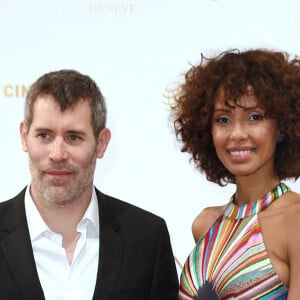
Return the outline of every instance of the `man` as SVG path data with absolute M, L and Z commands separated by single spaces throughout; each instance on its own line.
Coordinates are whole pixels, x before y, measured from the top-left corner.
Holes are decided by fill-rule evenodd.
M 177 275 L 166 224 L 162 219 L 150 213 L 104 194 L 94 187 L 93 178 L 97 159 L 103 157 L 111 136 L 109 129 L 105 127 L 106 119 L 106 110 L 103 96 L 94 81 L 87 76 L 71 70 L 63 70 L 42 75 L 30 88 L 26 100 L 24 121 L 19 124 L 23 150 L 28 153 L 31 176 L 31 183 L 16 197 L 0 204 L 0 294 L 7 300 L 22 299 L 34 300 L 43 299 L 78 299 L 144 300 L 177 299 L 178 289 Z

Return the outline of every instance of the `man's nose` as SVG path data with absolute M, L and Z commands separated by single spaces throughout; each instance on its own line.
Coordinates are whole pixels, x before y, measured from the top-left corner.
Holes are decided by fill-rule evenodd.
M 59 162 L 57 161 L 67 160 L 68 158 L 68 153 L 66 145 L 64 139 L 60 137 L 58 137 L 54 139 L 50 146 L 50 149 L 49 158 L 54 161 Z

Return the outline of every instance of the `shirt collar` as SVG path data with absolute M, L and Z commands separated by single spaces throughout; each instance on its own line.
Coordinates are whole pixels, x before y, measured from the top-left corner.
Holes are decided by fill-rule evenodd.
M 79 223 L 77 227 L 78 231 L 82 231 L 80 229 L 83 227 L 87 220 L 92 224 L 94 229 L 95 229 L 98 236 L 99 236 L 99 212 L 97 194 L 96 196 L 95 188 L 93 188 L 93 190 L 91 200 L 87 209 L 84 214 L 83 218 L 82 219 Z
M 31 240 L 32 242 L 45 232 L 52 232 L 48 226 L 43 219 L 34 202 L 31 196 L 30 191 L 30 186 L 28 186 L 25 193 L 25 212 L 28 226 Z M 93 190 L 90 203 L 77 227 L 77 231 L 81 231 L 86 228 L 91 224 L 99 237 L 99 215 L 97 195 L 94 187 Z

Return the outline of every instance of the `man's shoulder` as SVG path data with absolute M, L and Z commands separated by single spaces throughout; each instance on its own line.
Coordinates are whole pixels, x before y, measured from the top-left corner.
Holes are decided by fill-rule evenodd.
M 10 198 L 0 202 L 0 211 L 1 211 L 15 207 L 16 203 L 23 199 L 24 199 L 26 188 L 25 186 L 17 195 L 16 195 Z
M 97 194 L 99 201 L 100 206 L 100 210 L 103 209 L 105 214 L 107 213 L 112 216 L 119 218 L 122 221 L 138 222 L 141 224 L 147 223 L 158 224 L 164 224 L 165 222 L 163 218 L 153 213 L 135 205 L 125 201 L 119 199 L 113 196 L 103 193 L 96 189 Z
M 26 188 L 24 188 L 19 194 L 11 198 L 11 199 L 0 202 L 0 231 L 7 232 L 14 230 L 14 228 L 16 228 L 21 225 L 26 221 L 25 212 L 24 201 L 24 197 Z

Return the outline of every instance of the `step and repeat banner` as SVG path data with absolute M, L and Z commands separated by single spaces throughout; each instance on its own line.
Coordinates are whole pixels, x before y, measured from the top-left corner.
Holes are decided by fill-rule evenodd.
M 42 0 L 0 0 L 0 126 L 1 202 L 18 193 L 30 180 L 26 153 L 22 152 L 19 134 L 19 124 L 23 117 L 24 100 L 29 86 L 38 77 L 46 72 L 66 68 L 75 69 L 92 77 L 98 84 L 107 101 L 108 113 L 108 126 L 112 132 L 112 139 L 104 159 L 98 161 L 95 176 L 95 185 L 104 192 L 148 210 L 163 217 L 167 222 L 177 263 L 178 271 L 194 244 L 191 232 L 192 221 L 205 206 L 225 204 L 235 189 L 231 184 L 222 188 L 215 184 L 207 182 L 204 175 L 200 174 L 189 161 L 189 156 L 180 152 L 180 145 L 176 141 L 170 121 L 166 95 L 167 89 L 172 88 L 190 66 L 199 62 L 201 53 L 207 56 L 213 55 L 225 50 L 235 48 L 242 50 L 259 47 L 287 51 L 293 54 L 300 54 L 300 21 L 298 17 L 300 6 L 299 1 L 263 0 L 154 0 L 150 1 L 142 0 L 123 1 L 111 0 Z M 296 191 L 300 192 L 300 181 L 287 183 Z

